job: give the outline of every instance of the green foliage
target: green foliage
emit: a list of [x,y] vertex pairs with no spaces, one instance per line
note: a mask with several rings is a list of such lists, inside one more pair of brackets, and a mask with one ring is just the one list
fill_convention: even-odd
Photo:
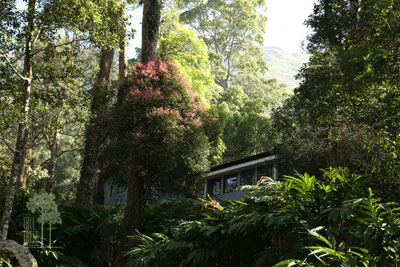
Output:
[[394,1],[352,1],[346,0],[324,1],[320,0],[306,23],[314,29],[306,47],[311,55],[310,60],[301,70],[298,76],[302,81],[295,93],[295,97],[275,114],[276,127],[282,132],[285,143],[281,150],[290,163],[292,170],[294,160],[294,168],[300,171],[329,167],[346,166],[355,171],[369,174],[371,181],[375,185],[375,189],[385,193],[388,199],[397,199],[399,170],[398,151],[399,147],[398,124],[398,114],[392,111],[398,109],[399,89],[398,61],[399,51],[396,38],[400,30],[392,25],[397,25],[399,11]]
[[[274,105],[273,96],[275,90],[278,90],[276,82],[271,80],[266,83],[268,89],[262,85],[256,86],[257,90],[247,91],[241,86],[232,86],[222,92],[218,100],[218,106],[220,113],[224,120],[223,134],[222,138],[227,148],[224,155],[224,161],[232,160],[271,150],[278,141],[279,137],[272,124],[272,120],[269,116],[269,110]],[[249,76],[248,81],[253,80]]]
[[[1,112],[0,117],[0,127],[2,131],[1,146],[6,145],[10,154],[14,154],[18,123],[28,120],[29,136],[29,164],[32,171],[37,173],[49,166],[48,162],[47,153],[52,144],[52,138],[55,132],[64,133],[65,128],[82,127],[82,121],[88,105],[87,98],[83,95],[95,73],[93,61],[96,47],[101,46],[114,46],[117,42],[122,22],[110,18],[122,8],[123,1],[73,1],[43,1],[28,1],[33,4],[28,7],[28,3],[12,1],[1,1],[0,14],[2,19],[0,45],[0,66],[1,70],[0,101]],[[23,61],[31,63],[33,73],[32,88],[29,94],[31,99],[28,113],[23,116],[25,110],[22,105],[27,97],[21,77],[27,75],[28,69],[22,70]],[[30,190],[35,183],[35,190],[41,189],[43,180],[39,181],[30,178],[28,172],[28,185]],[[73,149],[62,146],[56,152],[57,156],[71,150],[78,150],[77,145]],[[11,167],[12,161],[8,161],[3,165],[6,169]],[[28,53],[26,44],[27,40],[31,40]],[[32,19],[32,30],[28,26],[28,20]],[[80,141],[78,135],[74,141],[79,145]],[[1,183],[6,183],[4,178]]]
[[211,72],[211,65],[208,56],[207,47],[202,39],[198,38],[193,30],[179,23],[178,13],[167,13],[163,18],[160,31],[161,37],[159,41],[159,52],[161,58],[169,58],[177,62],[180,70],[189,80],[192,85],[192,90],[200,93],[202,97],[209,101],[213,98],[213,90],[215,90],[214,77]]
[[6,186],[8,183],[8,177],[11,170],[11,166],[12,160],[11,154],[9,152],[9,148],[8,148],[4,145],[0,145],[0,182],[1,186]]
[[2,257],[0,257],[0,261],[3,265],[3,263],[7,265],[5,266],[12,267],[11,263],[6,259],[5,259]]
[[270,150],[277,141],[277,136],[271,126],[269,115],[270,109],[286,97],[286,89],[278,86],[276,80],[269,80],[264,77],[267,67],[263,57],[262,45],[266,19],[262,13],[265,8],[265,2],[249,0],[221,1],[193,1],[176,2],[182,10],[180,14],[180,22],[189,25],[204,42],[207,46],[213,74],[219,91],[214,91],[214,98],[212,102],[217,106],[220,116],[224,118],[222,140],[226,147],[223,161],[228,161]]
[[211,60],[213,64],[213,72],[216,77],[216,83],[225,89],[229,88],[229,83],[236,77],[235,73],[239,74],[243,72],[251,73],[250,68],[253,73],[265,71],[266,65],[262,58],[262,52],[259,46],[263,41],[263,34],[265,30],[265,24],[266,18],[258,11],[265,8],[265,3],[262,1],[235,0],[230,2],[218,1],[210,1],[206,2],[198,1],[183,1],[185,11],[181,14],[180,19],[185,23],[189,24],[198,34],[203,39],[211,53]]
[[307,174],[287,177],[286,181],[280,182],[265,179],[255,186],[246,186],[243,190],[250,190],[242,201],[222,202],[223,210],[204,207],[201,202],[194,201],[165,203],[160,206],[154,206],[146,210],[147,217],[143,223],[143,231],[134,237],[138,244],[127,255],[134,266],[212,266],[217,265],[230,266],[388,266],[400,263],[397,254],[400,250],[399,241],[399,227],[400,217],[398,204],[382,202],[373,197],[372,190],[367,188],[365,182],[360,175],[350,174],[348,169],[325,169],[323,177],[311,176]]
[[120,241],[118,234],[123,216],[123,209],[120,205],[110,206],[96,206],[91,213],[77,202],[61,202],[59,208],[63,223],[57,226],[53,229],[52,234],[57,241],[56,245],[61,247],[56,250],[60,253],[58,262],[62,263],[67,266],[76,266],[82,264],[101,266],[109,266],[115,254]]

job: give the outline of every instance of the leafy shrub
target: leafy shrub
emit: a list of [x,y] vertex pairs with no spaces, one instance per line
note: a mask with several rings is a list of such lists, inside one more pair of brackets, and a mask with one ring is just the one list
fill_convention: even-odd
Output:
[[222,202],[223,211],[207,206],[199,201],[169,203],[152,207],[146,211],[148,216],[144,223],[143,233],[139,233],[133,237],[138,244],[127,255],[132,266],[290,266],[392,266],[399,263],[400,221],[397,203],[383,203],[373,195],[372,190],[367,188],[361,176],[349,173],[347,169],[325,169],[323,177],[316,178],[307,174],[288,177],[282,182],[268,181],[255,186],[245,186],[251,191],[240,201]]

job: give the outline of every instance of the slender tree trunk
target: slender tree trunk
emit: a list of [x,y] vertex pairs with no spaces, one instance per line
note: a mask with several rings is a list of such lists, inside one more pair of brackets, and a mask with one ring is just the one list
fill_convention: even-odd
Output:
[[46,184],[46,192],[50,194],[53,193],[54,183],[55,167],[56,169],[57,154],[59,150],[60,138],[61,135],[59,131],[58,127],[56,127],[52,140],[51,146],[50,149],[51,156],[50,157],[50,162],[48,172],[48,176]]
[[141,61],[141,63],[146,63],[156,58],[157,52],[157,47],[159,35],[160,22],[161,12],[161,0],[144,0],[143,10],[142,33]]
[[25,54],[24,61],[23,93],[22,114],[22,120],[19,124],[17,138],[16,147],[10,178],[9,190],[6,198],[1,225],[2,229],[1,236],[2,241],[7,239],[8,231],[13,205],[15,193],[18,187],[23,172],[25,168],[28,146],[28,137],[29,133],[28,128],[28,118],[33,74],[32,63],[32,48],[34,40],[35,20],[35,16],[37,4],[36,0],[29,0],[28,5],[28,24],[26,32]]
[[124,34],[120,41],[119,48],[119,88],[123,88],[126,86],[127,82],[127,64],[126,45],[126,31],[124,31]]
[[119,106],[123,101],[125,99],[126,93],[128,86],[127,67],[128,65],[127,61],[126,46],[126,36],[125,13],[125,7],[123,7],[120,11],[118,15],[119,15],[119,21],[123,24],[121,28],[121,33],[119,41],[119,84],[117,98],[117,106]]
[[98,74],[96,83],[93,89],[93,97],[91,107],[91,118],[86,130],[86,136],[82,167],[78,190],[78,195],[84,207],[91,210],[94,205],[94,200],[97,199],[97,185],[101,168],[99,158],[103,149],[105,137],[104,130],[104,123],[103,123],[107,110],[109,94],[109,88],[111,84],[111,74],[114,55],[114,49],[110,48],[108,49],[103,49],[101,53],[101,57],[99,66],[100,70]]
[[94,203],[102,205],[103,203],[104,205],[104,193],[105,195],[104,186],[106,184],[104,184],[106,180],[105,181],[104,177],[105,179],[104,174],[103,172],[100,172],[98,176],[98,180],[96,186],[96,193],[93,200],[94,202]]
[[21,189],[26,189],[27,187],[27,171],[29,163],[28,152],[29,150],[32,146],[32,142],[29,142],[32,140],[31,133],[32,128],[31,127],[30,129],[28,125],[26,125],[26,131],[24,135],[25,142],[22,158],[23,162],[21,162],[20,167],[20,171],[18,179],[18,185],[17,187]]

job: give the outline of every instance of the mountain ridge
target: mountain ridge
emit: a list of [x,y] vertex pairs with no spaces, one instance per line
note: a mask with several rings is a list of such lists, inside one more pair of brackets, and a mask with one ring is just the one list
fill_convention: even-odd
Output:
[[295,77],[300,69],[304,63],[308,62],[309,56],[304,54],[294,53],[288,53],[284,51],[278,47],[263,47],[264,54],[264,58],[268,65],[268,69],[266,77],[270,79],[274,78],[278,80],[278,84],[286,84],[288,90],[292,91],[294,88],[298,87],[300,81],[295,79]]

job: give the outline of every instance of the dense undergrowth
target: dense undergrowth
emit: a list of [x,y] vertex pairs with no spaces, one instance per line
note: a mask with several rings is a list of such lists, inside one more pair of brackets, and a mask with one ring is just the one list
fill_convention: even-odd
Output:
[[399,252],[400,219],[398,205],[394,203],[384,203],[374,196],[373,190],[366,186],[365,179],[358,175],[350,174],[347,169],[326,169],[321,180],[307,174],[288,177],[282,182],[267,180],[258,185],[245,187],[251,191],[240,201],[222,203],[223,210],[213,207],[212,203],[205,203],[190,201],[167,203],[152,208],[147,211],[147,219],[142,232],[133,237],[140,244],[128,253],[132,266],[396,266],[400,263]]
[[[52,225],[51,240],[51,248],[49,245],[49,227],[44,227],[44,247],[29,248],[31,252],[37,260],[40,267],[55,266],[73,267],[82,266],[110,266],[114,254],[119,243],[118,232],[122,221],[123,209],[120,205],[112,206],[96,206],[93,211],[89,211],[76,202],[58,201],[58,209],[61,215],[62,224]],[[25,208],[30,195],[21,191],[17,194],[10,231],[9,238],[16,241],[22,245],[24,242],[24,217],[33,215]],[[11,255],[0,256],[0,259],[8,259],[13,266],[18,266],[16,262],[15,256]],[[35,222],[35,233],[37,240],[40,240],[40,225]],[[29,246],[39,246],[41,245],[38,241]],[[3,202],[4,194],[2,194],[1,201]]]
[[[126,254],[130,266],[335,266],[398,266],[400,262],[400,209],[397,203],[381,201],[369,186],[367,178],[351,173],[346,169],[337,168],[324,171],[323,177],[315,177],[307,174],[287,177],[281,182],[265,179],[255,186],[248,186],[241,188],[250,192],[240,201],[221,202],[219,207],[215,201],[184,200],[149,206],[146,210],[141,232],[132,237],[137,245]],[[31,249],[40,266],[110,266],[119,244],[118,231],[122,221],[122,206],[97,206],[91,213],[76,203],[59,202],[58,206],[62,217],[62,224],[52,227],[53,248]],[[19,193],[9,237],[23,243],[23,217],[28,213],[25,207],[28,197]],[[48,229],[44,232],[46,238]]]

